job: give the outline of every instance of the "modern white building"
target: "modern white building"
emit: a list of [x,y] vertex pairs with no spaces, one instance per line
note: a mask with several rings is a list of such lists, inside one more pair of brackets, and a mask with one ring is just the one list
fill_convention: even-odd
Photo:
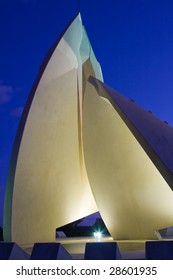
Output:
[[99,211],[110,233],[114,239],[156,239],[155,231],[173,225],[173,182],[172,178],[173,168],[173,129],[165,123],[160,121],[151,114],[104,84],[100,66],[94,54],[79,14],[75,17],[55,44],[49,51],[41,67],[26,104],[17,133],[12,154],[6,190],[4,212],[4,241],[14,241],[20,244],[25,244],[43,241],[53,241],[55,237],[55,229],[95,212]]

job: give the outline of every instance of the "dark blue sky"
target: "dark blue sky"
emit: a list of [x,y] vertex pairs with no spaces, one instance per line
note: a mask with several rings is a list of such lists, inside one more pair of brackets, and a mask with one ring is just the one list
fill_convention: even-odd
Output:
[[[105,82],[146,109],[151,111],[162,120],[167,120],[170,125],[173,125],[173,112],[172,108],[173,100],[173,0],[168,0],[80,0],[80,10],[82,18],[96,56],[101,65]],[[10,155],[17,127],[23,107],[29,94],[32,85],[37,74],[38,69],[44,57],[48,50],[69,22],[78,11],[78,0],[0,0],[0,226],[2,223],[2,216],[4,188],[7,174]]]

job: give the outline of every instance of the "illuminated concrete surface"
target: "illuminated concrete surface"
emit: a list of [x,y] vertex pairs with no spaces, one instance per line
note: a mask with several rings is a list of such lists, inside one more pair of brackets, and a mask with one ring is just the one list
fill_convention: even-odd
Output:
[[[116,97],[119,93],[107,89],[105,85],[91,78],[86,87],[84,98],[83,123],[83,136],[85,161],[90,184],[101,215],[111,235],[115,239],[152,239],[156,238],[155,231],[157,229],[173,225],[173,193],[170,187],[150,158],[123,119],[121,114],[117,108]],[[155,143],[159,142],[158,137],[150,127],[150,132],[155,135],[148,139],[154,138]],[[141,123],[141,130],[147,126],[147,119],[142,111],[145,118],[145,122]],[[110,96],[110,91],[115,98],[111,104],[107,96]],[[122,97],[122,108],[126,100]],[[131,102],[129,101],[128,110],[130,111]],[[173,132],[172,127],[169,131]],[[137,120],[139,115],[136,115]]]
[[41,241],[52,241],[55,236],[55,229],[63,225],[98,211],[89,185],[83,157],[82,136],[82,116],[83,92],[85,87],[86,81],[91,74],[102,80],[102,75],[100,67],[94,55],[81,21],[79,14],[72,22],[57,44],[45,60],[45,69],[40,69],[38,83],[31,93],[24,111],[14,147],[10,167],[6,191],[4,214],[4,234],[5,240],[14,241],[19,244]]
[[13,241],[21,245],[54,240],[55,236],[55,229],[99,210],[108,230],[115,240],[138,240],[155,239],[157,230],[173,225],[173,182],[172,178],[173,166],[173,129],[133,103],[104,84],[100,66],[95,57],[79,14],[69,25],[62,36],[49,51],[41,67],[24,110],[16,137],[11,158],[6,190],[4,212],[4,237],[6,241]]

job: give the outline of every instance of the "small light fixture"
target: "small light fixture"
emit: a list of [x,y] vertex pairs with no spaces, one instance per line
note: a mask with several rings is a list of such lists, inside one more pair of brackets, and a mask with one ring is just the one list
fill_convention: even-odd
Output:
[[99,231],[95,232],[94,233],[94,237],[99,239],[100,238],[102,237],[102,233]]

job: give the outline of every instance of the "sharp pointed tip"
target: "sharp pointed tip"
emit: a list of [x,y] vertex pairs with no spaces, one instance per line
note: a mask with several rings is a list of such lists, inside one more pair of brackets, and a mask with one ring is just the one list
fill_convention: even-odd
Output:
[[80,10],[77,15],[77,18],[78,16],[80,20],[82,20]]
[[76,19],[80,20],[82,23],[82,19],[80,11],[76,14],[75,19]]

